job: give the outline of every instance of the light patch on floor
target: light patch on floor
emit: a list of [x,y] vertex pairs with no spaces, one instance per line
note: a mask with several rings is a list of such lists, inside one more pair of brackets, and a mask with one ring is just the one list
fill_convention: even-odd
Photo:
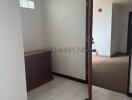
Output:
[[[57,77],[55,76],[53,81],[50,82],[28,93],[28,100],[84,100],[87,96],[88,98],[87,94],[88,96],[87,89],[87,85],[77,82],[66,79],[59,77]],[[93,95],[93,100],[132,100],[132,98],[130,98],[125,95],[115,92],[108,90],[93,86],[93,91],[94,97]]]

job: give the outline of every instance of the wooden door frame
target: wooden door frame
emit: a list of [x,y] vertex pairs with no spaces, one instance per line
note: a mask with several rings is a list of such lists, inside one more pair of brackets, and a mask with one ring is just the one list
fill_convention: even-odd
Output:
[[132,58],[131,57],[132,53],[130,53],[129,58],[129,66],[128,73],[129,71],[128,76],[128,81],[127,94],[128,96],[132,97],[132,93],[130,93],[130,81],[131,69],[131,62]]
[[129,36],[130,32],[129,34],[130,22],[130,15],[132,15],[132,11],[129,12],[129,13],[128,26],[128,31],[127,44],[127,53],[125,54],[129,55],[129,48],[128,50],[130,43],[129,44],[130,40],[129,42],[130,37]]
[[131,68],[131,61],[132,57],[131,59],[132,52],[131,51],[129,55],[129,50],[128,50],[130,43],[129,45],[130,40],[129,42],[130,37],[129,36],[130,32],[129,34],[130,22],[130,14],[132,14],[132,11],[130,12],[129,13],[128,26],[128,31],[127,44],[127,53],[129,56],[129,62],[128,75],[128,80],[127,84],[128,82],[127,87],[127,95],[131,97],[132,97],[132,93],[130,93],[130,82]]
[[88,83],[88,91],[89,99],[85,99],[88,100],[92,100],[92,28],[93,14],[93,0],[86,0],[86,80]]
[[[127,91],[127,95],[131,97],[132,97],[132,93],[130,93],[130,82],[131,68],[131,60],[132,58],[131,57],[132,53],[131,51],[129,55],[129,49],[128,51],[129,45],[129,41],[130,37],[129,36],[130,32],[129,34],[130,22],[130,14],[132,14],[132,11],[130,12],[129,13],[128,26],[128,36],[127,40],[128,38],[127,45],[127,53],[129,56],[129,62],[128,75],[128,80]],[[131,50],[132,51],[132,47]]]

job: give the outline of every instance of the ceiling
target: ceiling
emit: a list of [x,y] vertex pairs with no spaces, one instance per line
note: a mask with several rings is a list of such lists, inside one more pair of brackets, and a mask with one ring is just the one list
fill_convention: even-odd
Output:
[[120,3],[118,4],[127,3],[132,3],[132,0],[94,0],[95,5],[96,4],[101,3]]

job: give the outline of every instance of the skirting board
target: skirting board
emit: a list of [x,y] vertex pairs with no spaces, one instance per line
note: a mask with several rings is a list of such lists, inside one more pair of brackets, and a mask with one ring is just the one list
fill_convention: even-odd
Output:
[[123,56],[127,56],[127,53],[119,52],[117,52],[113,54],[112,53],[111,57],[116,57]]
[[127,96],[132,97],[132,93],[127,93]]
[[66,75],[54,72],[53,73],[54,75],[62,77],[68,79],[82,83],[87,84],[87,81],[85,80],[80,79],[76,78]]

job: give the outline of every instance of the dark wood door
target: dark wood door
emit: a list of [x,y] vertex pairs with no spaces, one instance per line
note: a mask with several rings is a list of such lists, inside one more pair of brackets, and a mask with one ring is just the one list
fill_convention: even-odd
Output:
[[127,53],[129,56],[129,66],[128,73],[129,71],[128,76],[128,83],[127,94],[128,96],[132,96],[132,94],[130,92],[130,82],[131,68],[131,60],[132,58],[131,58],[132,44],[132,12],[129,13],[129,17],[128,30],[128,35],[127,48]]
[[127,54],[130,54],[131,53],[132,43],[132,12],[129,13],[129,18],[128,31],[128,37],[127,50]]
[[86,74],[88,75],[86,75],[88,83],[88,91],[89,99],[87,100],[92,100],[92,25],[93,11],[93,0],[86,0],[86,71],[87,69]]
[[[128,73],[129,71],[128,76],[128,80],[127,93],[128,96],[132,97],[132,93],[130,93],[130,87],[131,75],[131,65],[132,55],[131,57],[132,53],[132,52],[129,54],[129,66]],[[132,47],[131,50],[132,51]]]

